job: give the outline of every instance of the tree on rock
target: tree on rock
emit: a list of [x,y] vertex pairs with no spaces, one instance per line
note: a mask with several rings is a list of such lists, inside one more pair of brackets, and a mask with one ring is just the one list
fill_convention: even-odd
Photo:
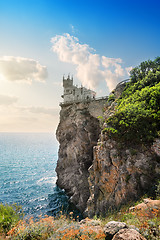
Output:
[[139,66],[131,70],[131,80],[127,84],[121,96],[117,101],[117,106],[114,114],[106,120],[107,126],[104,130],[107,131],[110,136],[116,139],[120,139],[125,142],[128,141],[133,142],[152,142],[154,138],[158,137],[160,134],[160,71],[160,57],[158,57],[153,61],[149,60],[141,63]]

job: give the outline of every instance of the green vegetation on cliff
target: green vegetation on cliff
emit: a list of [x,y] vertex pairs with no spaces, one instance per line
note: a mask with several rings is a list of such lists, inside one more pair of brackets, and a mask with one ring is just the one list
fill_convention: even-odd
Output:
[[122,141],[147,142],[152,142],[155,137],[158,137],[160,128],[160,57],[158,57],[153,61],[149,60],[141,63],[139,66],[132,69],[130,82],[128,82],[121,96],[117,101],[117,105],[115,113],[110,117],[106,121],[108,127],[103,130],[108,132],[110,136],[116,139],[121,139]]

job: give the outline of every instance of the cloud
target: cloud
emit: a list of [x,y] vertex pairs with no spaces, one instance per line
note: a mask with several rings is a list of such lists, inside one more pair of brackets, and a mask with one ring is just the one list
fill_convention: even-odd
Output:
[[121,65],[123,60],[119,58],[109,58],[96,54],[94,49],[89,47],[89,45],[80,43],[78,38],[74,37],[67,33],[63,35],[57,35],[51,39],[52,44],[52,51],[56,53],[62,62],[71,63],[76,66],[76,73],[77,77],[81,82],[85,86],[94,89],[98,86],[101,81],[106,81],[108,87],[110,91],[115,87],[117,83],[123,79],[128,73],[126,69],[123,69]]
[[122,64],[122,59],[118,58],[119,59],[109,58],[108,58],[104,56],[102,56],[102,65],[105,67],[104,74],[107,84],[110,90],[112,90],[117,84],[125,75],[125,71],[120,64],[121,62]]
[[33,106],[29,107],[21,107],[21,110],[24,110],[32,113],[41,114],[46,114],[52,116],[57,116],[59,112],[59,109],[53,108],[40,107],[36,107]]
[[130,75],[130,71],[134,68],[132,67],[127,67],[125,68],[128,74],[129,75]]
[[16,104],[12,105],[0,105],[0,132],[53,132],[56,130],[59,120],[59,109],[41,107],[39,106],[19,106]]
[[16,101],[17,103],[18,98],[14,96],[0,95],[0,105],[6,105],[4,106],[14,104]]
[[19,57],[7,56],[3,56],[5,57],[0,58],[0,74],[6,79],[10,81],[15,81],[19,82],[21,81],[29,83],[31,83],[33,80],[36,81],[44,82],[47,77],[47,70],[46,66],[42,66],[39,62],[32,59],[25,58]]
[[61,82],[55,81],[54,80],[53,85],[58,86],[63,86],[63,83]]
[[102,56],[103,65],[107,68],[113,66],[115,67],[121,63],[122,63],[122,59],[118,58],[117,59],[113,58],[109,58],[104,56]]

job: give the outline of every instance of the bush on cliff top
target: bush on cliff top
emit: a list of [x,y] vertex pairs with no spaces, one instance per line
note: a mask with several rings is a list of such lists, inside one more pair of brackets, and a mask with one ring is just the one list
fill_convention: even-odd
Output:
[[130,82],[126,86],[121,96],[117,101],[117,105],[116,109],[115,114],[108,118],[106,121],[108,127],[103,130],[108,132],[110,136],[116,139],[121,139],[122,141],[137,142],[152,142],[154,138],[158,136],[160,128],[160,56],[153,61],[149,60],[141,63],[138,67],[132,69]]

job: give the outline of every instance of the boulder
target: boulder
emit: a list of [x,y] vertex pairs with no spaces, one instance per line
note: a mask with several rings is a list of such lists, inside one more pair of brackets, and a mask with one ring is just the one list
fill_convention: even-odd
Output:
[[147,198],[148,199],[144,199],[144,202],[137,205],[133,207],[129,208],[129,212],[133,212],[142,211],[142,212],[147,210],[148,212],[153,210],[154,209],[160,209],[160,200],[154,200]]
[[144,199],[144,203],[148,206],[147,207],[151,208],[155,208],[160,209],[160,200],[154,200],[147,198],[148,199]]
[[147,209],[147,205],[145,203],[141,203],[133,207],[131,207],[129,208],[129,212],[137,211],[141,210],[142,211],[146,209]]
[[129,229],[125,228],[127,229],[122,229],[117,233],[114,235],[113,240],[145,240],[147,239],[143,237],[140,233],[133,229]]
[[104,228],[104,232],[106,236],[106,240],[111,240],[113,237],[118,231],[122,229],[127,228],[127,227],[126,223],[123,222],[111,221],[107,223]]

